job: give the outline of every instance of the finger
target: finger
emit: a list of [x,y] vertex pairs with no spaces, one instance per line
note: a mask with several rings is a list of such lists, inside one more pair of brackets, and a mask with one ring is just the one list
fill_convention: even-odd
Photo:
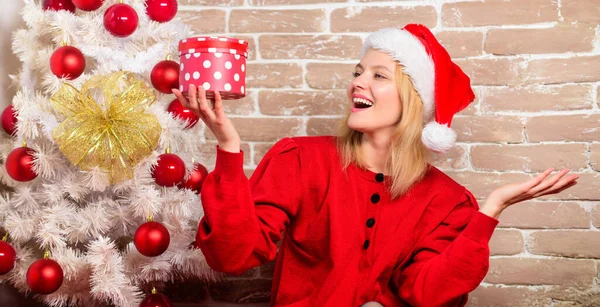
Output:
[[573,181],[563,187],[553,192],[553,194],[557,194],[562,192],[567,189],[578,184],[578,182],[577,181]]
[[553,176],[545,179],[543,182],[531,189],[531,194],[535,195],[549,189],[550,188],[559,182],[560,179],[569,172],[569,171],[570,170],[565,168]]
[[563,190],[566,189],[565,187],[569,186],[579,178],[579,175],[573,174],[574,175],[567,176],[562,178],[557,182],[551,186],[544,190],[538,192],[534,194],[534,197],[538,197],[549,194],[554,194],[558,193]]
[[191,84],[189,86],[188,93],[190,105],[190,108],[195,111],[199,114],[200,113],[200,109],[198,103],[197,92],[197,88],[195,85]]
[[221,118],[225,117],[224,110],[222,102],[222,99],[219,91],[215,91],[214,110],[215,113],[217,118]]
[[176,97],[182,104],[184,107],[189,108],[190,108],[190,104],[187,98],[185,98],[181,92],[177,89],[172,89],[172,92]]
[[579,182],[575,181],[573,181],[555,190],[544,191],[544,192],[537,195],[533,198],[541,197],[547,195],[549,195],[558,194],[567,189],[577,184]]
[[549,168],[542,173],[534,177],[531,181],[532,185],[531,188],[532,188],[539,184],[551,174],[554,170],[554,168]]
[[214,121],[215,117],[215,115],[211,107],[209,106],[208,101],[206,97],[206,91],[203,87],[199,87],[198,90],[198,97],[199,97],[198,101],[200,110],[209,120]]
[[518,191],[525,199],[532,196],[531,190],[542,182],[554,169],[550,168],[527,181],[520,183],[516,185]]

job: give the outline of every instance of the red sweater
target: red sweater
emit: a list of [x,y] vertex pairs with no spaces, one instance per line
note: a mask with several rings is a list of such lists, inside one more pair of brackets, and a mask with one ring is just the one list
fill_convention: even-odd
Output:
[[[358,306],[369,301],[376,301],[387,307],[402,306],[463,306],[467,300],[467,293],[475,289],[483,279],[488,269],[489,252],[488,243],[498,221],[479,212],[477,202],[470,192],[434,167],[429,169],[424,179],[416,184],[401,198],[392,201],[385,185],[384,176],[352,165],[343,172],[333,137],[300,137],[284,139],[275,144],[259,164],[249,181],[243,173],[243,153],[228,153],[217,148],[216,168],[205,180],[201,195],[205,216],[200,222],[196,240],[210,266],[217,271],[239,274],[277,257],[272,289],[271,306]],[[276,242],[281,241],[284,229],[286,233],[279,251]]]

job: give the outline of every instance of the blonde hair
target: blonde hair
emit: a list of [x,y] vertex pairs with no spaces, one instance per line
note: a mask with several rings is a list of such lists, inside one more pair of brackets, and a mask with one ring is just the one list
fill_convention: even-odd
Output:
[[[397,87],[402,107],[401,118],[395,129],[390,145],[390,149],[386,159],[385,170],[389,175],[391,179],[387,184],[393,199],[403,195],[417,182],[423,178],[428,168],[430,153],[421,140],[423,125],[423,104],[408,75],[404,73],[401,65],[397,63],[396,68]],[[358,167],[365,169],[366,165],[361,150],[362,133],[347,126],[349,111],[340,126],[336,144],[345,170],[351,163],[355,163]]]

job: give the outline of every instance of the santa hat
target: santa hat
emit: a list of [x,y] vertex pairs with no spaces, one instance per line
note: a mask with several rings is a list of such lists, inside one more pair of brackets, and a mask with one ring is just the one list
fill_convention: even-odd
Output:
[[423,103],[425,126],[422,133],[422,140],[425,146],[434,152],[444,152],[453,147],[456,139],[456,134],[450,127],[453,116],[465,108],[473,101],[475,97],[470,85],[470,79],[451,59],[449,54],[437,40],[427,27],[417,24],[409,24],[402,28],[386,28],[373,33],[367,37],[362,49],[361,57],[371,48],[384,52],[390,55],[404,67],[404,71],[410,78]]

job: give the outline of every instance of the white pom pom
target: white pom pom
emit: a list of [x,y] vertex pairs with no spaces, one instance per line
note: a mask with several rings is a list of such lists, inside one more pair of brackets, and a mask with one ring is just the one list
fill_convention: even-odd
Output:
[[424,128],[422,134],[422,141],[426,147],[435,152],[442,153],[447,151],[453,147],[455,143],[456,139],[456,132],[449,127],[445,125],[440,124],[434,121],[430,121]]

